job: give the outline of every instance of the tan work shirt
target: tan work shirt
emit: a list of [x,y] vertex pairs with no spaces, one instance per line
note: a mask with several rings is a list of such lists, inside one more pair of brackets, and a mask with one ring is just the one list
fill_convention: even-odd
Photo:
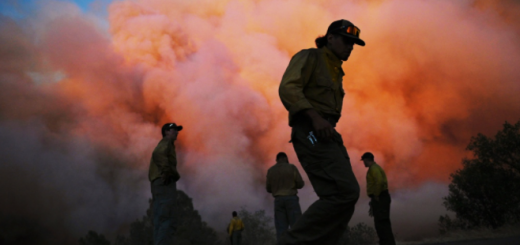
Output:
[[168,175],[173,177],[176,182],[180,177],[176,169],[177,163],[174,141],[163,138],[154,149],[150,162],[149,171],[149,179],[152,183],[156,179],[162,176],[162,174]]
[[378,197],[382,191],[387,190],[388,190],[388,184],[386,175],[383,169],[376,163],[375,163],[371,166],[370,166],[367,172],[366,178],[367,182],[367,195],[370,196],[374,196]]
[[307,49],[299,52],[293,56],[283,76],[279,89],[279,95],[285,107],[289,112],[289,125],[293,127],[295,116],[300,112],[307,109],[313,108],[325,118],[333,118],[337,122],[341,115],[343,100],[345,94],[342,84],[342,80],[344,73],[341,66],[343,62],[335,56],[326,46],[319,49]]
[[243,230],[245,226],[244,225],[241,219],[237,217],[233,217],[230,223],[229,227],[228,232],[230,236],[232,235],[233,231]]
[[272,193],[273,197],[280,196],[291,196],[297,194],[297,189],[301,189],[304,185],[304,182],[297,168],[293,164],[287,163],[278,162],[268,170],[267,176],[266,185],[267,192]]

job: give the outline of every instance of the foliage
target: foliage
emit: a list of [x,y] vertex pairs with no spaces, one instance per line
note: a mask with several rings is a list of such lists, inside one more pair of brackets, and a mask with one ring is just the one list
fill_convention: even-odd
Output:
[[85,237],[80,239],[79,242],[80,245],[110,245],[110,242],[101,234],[97,234],[96,232],[92,231],[88,231],[88,233]]
[[242,244],[247,245],[253,245],[276,244],[276,237],[274,227],[272,226],[273,222],[271,217],[266,216],[265,210],[258,210],[254,212],[248,212],[243,206],[239,212],[238,211],[238,215],[242,220],[245,227],[242,233]]
[[[449,187],[449,195],[444,198],[444,205],[447,209],[455,212],[458,221],[463,226],[469,228],[481,226],[496,228],[505,224],[518,223],[520,219],[520,196],[518,192],[520,188],[520,122],[513,125],[506,122],[503,129],[492,138],[479,134],[471,140],[466,150],[473,151],[474,159],[463,159],[462,168],[451,174],[451,183]],[[443,219],[443,225],[448,227],[451,220]]]
[[377,240],[377,235],[375,229],[371,227],[364,223],[359,223],[352,227],[348,227],[340,240],[339,239],[338,245],[356,245],[375,244]]
[[202,221],[202,219],[198,211],[193,208],[192,199],[183,192],[178,190],[177,197],[177,216],[179,220],[178,226],[175,237],[175,244],[182,245],[204,245],[217,244],[218,242],[217,236],[215,231],[207,225],[207,223]]
[[[242,244],[247,245],[253,245],[276,244],[276,236],[272,218],[267,216],[266,215],[264,210],[258,210],[254,212],[250,212],[243,208],[237,213],[243,222],[245,227],[242,236]],[[364,223],[359,223],[353,227],[348,227],[342,238],[338,243],[338,245],[356,245],[375,244],[377,240],[377,235],[374,229]]]
[[458,219],[453,219],[449,216],[447,214],[439,217],[439,221],[438,223],[439,227],[439,231],[441,234],[445,234],[449,232],[460,230],[464,230],[468,229],[468,224]]
[[[175,233],[175,239],[172,245],[215,245],[220,244],[215,231],[202,221],[201,217],[198,212],[193,207],[192,199],[182,191],[177,191],[176,213],[177,217],[177,230]],[[146,212],[146,216],[133,222],[130,227],[130,233],[128,237],[123,236],[119,236],[116,238],[115,245],[149,245],[153,244],[153,228],[152,219],[153,215],[152,210],[152,202],[150,199],[150,207]],[[108,245],[107,240],[95,239],[100,237],[97,234],[89,232],[86,237],[80,239],[80,245]],[[105,238],[101,235],[102,239]]]
[[28,219],[23,217],[8,215],[0,215],[0,244],[4,245],[27,244],[54,244],[54,242],[50,241],[48,234],[54,234],[53,232],[46,229],[38,222],[32,219]]

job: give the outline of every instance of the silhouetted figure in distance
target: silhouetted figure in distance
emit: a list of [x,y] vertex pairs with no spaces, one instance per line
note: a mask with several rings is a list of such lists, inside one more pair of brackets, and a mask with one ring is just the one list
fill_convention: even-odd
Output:
[[289,163],[287,155],[283,152],[279,152],[276,157],[276,164],[268,170],[266,181],[266,188],[267,192],[271,193],[275,199],[274,204],[275,224],[277,239],[279,239],[282,233],[288,230],[288,228],[292,226],[301,215],[301,210],[297,193],[297,189],[303,188],[304,182],[298,170],[294,165]]
[[241,234],[243,230],[245,227],[242,221],[238,216],[236,211],[232,211],[232,219],[229,226],[229,236],[231,237],[232,245],[240,245],[241,243]]
[[371,213],[374,219],[375,228],[379,238],[379,245],[396,245],[392,230],[390,218],[390,210],[391,198],[388,189],[388,184],[386,175],[384,171],[374,160],[374,155],[368,151],[362,155],[361,160],[368,169],[366,177],[367,185],[367,195],[371,198],[370,205]]
[[183,126],[178,126],[174,123],[168,123],[162,126],[161,132],[163,137],[153,151],[149,168],[149,179],[151,183],[153,221],[153,239],[155,245],[171,245],[176,228],[175,212],[176,196],[176,182],[181,178],[176,168],[177,163],[175,147],[175,143],[178,133],[182,130]]

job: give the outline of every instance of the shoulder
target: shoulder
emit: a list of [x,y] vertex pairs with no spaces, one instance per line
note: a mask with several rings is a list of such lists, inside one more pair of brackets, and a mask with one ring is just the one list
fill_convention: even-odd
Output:
[[310,54],[319,52],[319,49],[315,48],[311,48],[307,49],[303,49],[301,50],[297,53],[294,55],[299,55]]
[[166,146],[167,146],[167,142],[164,138],[160,140],[157,144],[155,148],[155,150],[160,149]]
[[372,165],[369,169],[369,171],[375,173],[384,172],[383,168],[377,164]]
[[173,145],[174,143],[174,141],[172,139],[162,138],[159,142],[157,146],[162,146]]
[[159,140],[158,145],[159,145],[167,143],[168,140],[165,138],[163,138]]
[[311,48],[309,49],[305,49],[301,50],[294,55],[293,55],[292,59],[295,60],[305,60],[311,58],[317,57],[317,55],[320,51],[320,50],[315,48]]

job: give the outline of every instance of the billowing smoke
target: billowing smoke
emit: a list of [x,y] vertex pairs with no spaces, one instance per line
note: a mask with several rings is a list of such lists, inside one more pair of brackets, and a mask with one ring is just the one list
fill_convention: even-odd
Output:
[[[114,2],[109,6],[108,30],[97,17],[82,13],[75,5],[61,2],[44,1],[40,10],[21,20],[0,17],[0,131],[1,143],[0,188],[4,201],[0,203],[0,226],[10,220],[34,234],[70,242],[92,229],[108,234],[125,233],[127,224],[144,214],[150,196],[147,175],[150,154],[160,137],[159,128],[163,123],[172,121],[184,126],[178,142],[181,179],[178,186],[194,198],[195,205],[209,224],[221,231],[233,210],[246,206],[250,209],[271,209],[272,199],[264,192],[264,175],[278,151],[286,151],[293,162],[298,161],[289,142],[290,129],[287,125],[287,114],[278,97],[278,85],[291,56],[302,49],[312,47],[314,38],[323,34],[331,21],[342,18],[349,19],[361,28],[361,36],[367,43],[366,47],[356,47],[350,60],[344,64],[346,93],[342,118],[338,126],[350,154],[354,170],[363,190],[366,170],[358,160],[363,151],[373,151],[377,161],[386,169],[394,199],[393,219],[398,236],[405,240],[435,233],[435,223],[443,211],[441,197],[445,195],[449,173],[460,167],[460,160],[468,154],[464,150],[471,136],[479,132],[490,134],[498,130],[505,120],[513,122],[520,119],[519,70],[520,59],[519,4],[513,1],[281,1],[277,0],[227,1],[136,0]],[[367,199],[363,194],[352,222],[367,221]],[[303,209],[317,198],[308,184],[300,193]],[[409,226],[418,228],[410,235]]]

